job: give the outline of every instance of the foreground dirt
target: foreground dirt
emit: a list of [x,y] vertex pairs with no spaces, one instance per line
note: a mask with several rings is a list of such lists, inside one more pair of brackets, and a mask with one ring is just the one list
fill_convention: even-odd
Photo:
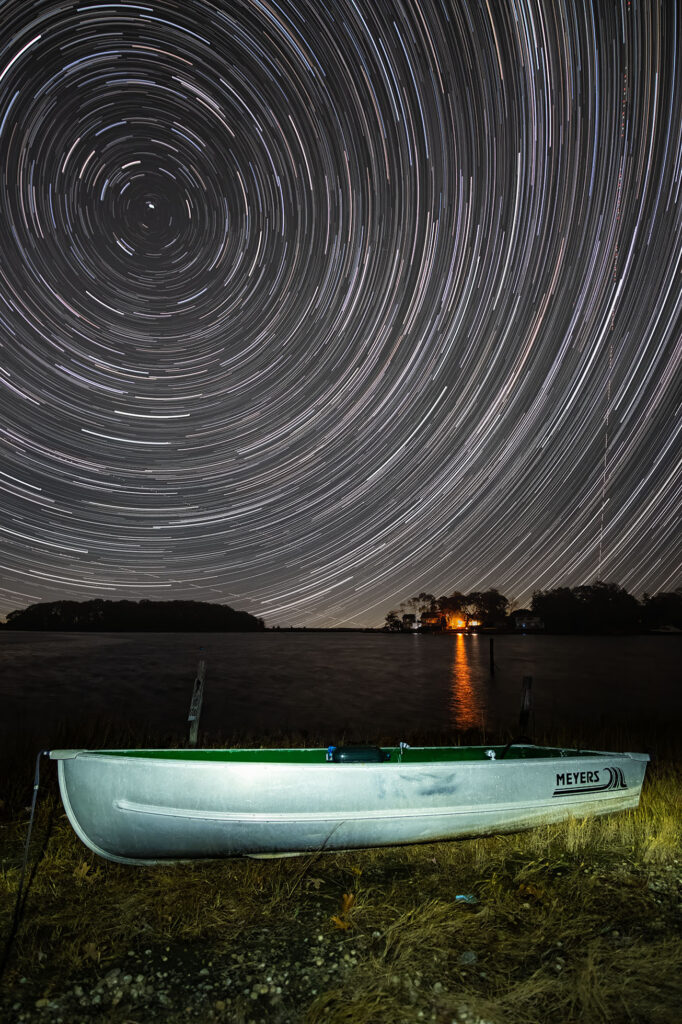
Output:
[[[642,981],[632,964],[674,961],[682,949],[682,864],[636,869],[622,862],[600,867],[605,890],[620,885],[624,896],[621,913],[584,936],[583,949],[577,949],[569,926],[565,943],[558,932],[539,954],[532,933],[553,902],[562,899],[560,871],[555,895],[547,882],[524,882],[518,887],[515,920],[484,894],[474,902],[450,899],[449,914],[456,927],[429,934],[424,929],[431,906],[433,920],[445,911],[415,889],[410,895],[415,912],[393,919],[399,928],[373,928],[370,901],[338,900],[338,886],[330,890],[326,862],[319,874],[310,875],[288,911],[247,926],[227,940],[145,941],[143,933],[120,955],[110,956],[85,943],[82,962],[66,972],[58,943],[66,940],[65,929],[58,928],[35,949],[30,965],[23,956],[8,963],[0,1000],[0,1015],[5,1021],[58,1024],[142,1024],[147,1022],[228,1021],[237,1024],[312,1024],[319,1021],[378,1024],[398,1021],[479,1024],[551,1020],[560,1024],[588,1024],[592,1021],[635,1024],[678,1024],[682,1008],[682,984],[673,970],[666,988],[658,986],[653,1001],[635,987]],[[541,1006],[564,1003],[566,986],[593,985],[593,997],[576,1004],[576,1016],[547,1017]],[[637,910],[646,901],[649,919],[628,918],[628,891]],[[538,1014],[524,1008],[536,986]],[[616,1001],[613,984],[626,987]]]

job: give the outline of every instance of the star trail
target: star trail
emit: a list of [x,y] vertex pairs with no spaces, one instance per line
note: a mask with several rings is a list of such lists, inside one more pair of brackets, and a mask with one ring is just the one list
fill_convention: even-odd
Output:
[[189,598],[230,603],[275,624],[374,625],[401,599],[423,588],[438,593],[494,586],[522,604],[535,589],[612,579],[637,594],[680,586],[680,424],[682,332],[682,71],[677,4],[562,0],[309,0],[165,0],[131,3],[7,0],[0,4],[0,612],[58,598]]

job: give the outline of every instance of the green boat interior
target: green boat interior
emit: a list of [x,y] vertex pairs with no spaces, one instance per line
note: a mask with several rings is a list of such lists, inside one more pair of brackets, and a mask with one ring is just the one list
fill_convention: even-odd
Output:
[[274,749],[267,748],[249,749],[126,749],[91,751],[87,753],[115,756],[210,763],[255,763],[278,764],[367,763],[405,764],[502,760],[565,758],[603,755],[605,752],[578,749],[514,744],[490,746],[461,746],[419,747],[402,744],[396,747],[347,747]]

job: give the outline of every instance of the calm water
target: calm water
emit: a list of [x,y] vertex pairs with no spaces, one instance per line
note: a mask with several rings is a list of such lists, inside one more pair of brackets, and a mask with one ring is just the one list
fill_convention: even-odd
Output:
[[0,734],[3,744],[18,742],[54,746],[66,728],[73,743],[80,734],[93,745],[93,730],[105,743],[105,724],[180,738],[186,736],[186,719],[198,657],[204,657],[208,666],[201,728],[216,736],[248,733],[258,736],[309,732],[316,741],[409,739],[420,734],[484,727],[493,731],[517,725],[523,676],[533,676],[536,736],[559,725],[591,727],[597,722],[630,727],[646,720],[654,729],[682,719],[681,637],[588,638],[537,636],[495,636],[496,673],[489,674],[489,637],[308,633],[221,634],[80,634],[1,632],[0,637],[0,696],[3,706]]

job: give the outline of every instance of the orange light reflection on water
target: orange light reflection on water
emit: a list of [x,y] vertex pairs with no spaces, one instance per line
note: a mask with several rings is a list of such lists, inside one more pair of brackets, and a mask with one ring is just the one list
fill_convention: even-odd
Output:
[[477,636],[468,637],[463,634],[457,634],[454,638],[454,654],[452,670],[452,683],[450,704],[453,728],[462,731],[484,727],[484,718],[481,694],[475,685],[470,662],[471,651],[468,645],[479,641]]

